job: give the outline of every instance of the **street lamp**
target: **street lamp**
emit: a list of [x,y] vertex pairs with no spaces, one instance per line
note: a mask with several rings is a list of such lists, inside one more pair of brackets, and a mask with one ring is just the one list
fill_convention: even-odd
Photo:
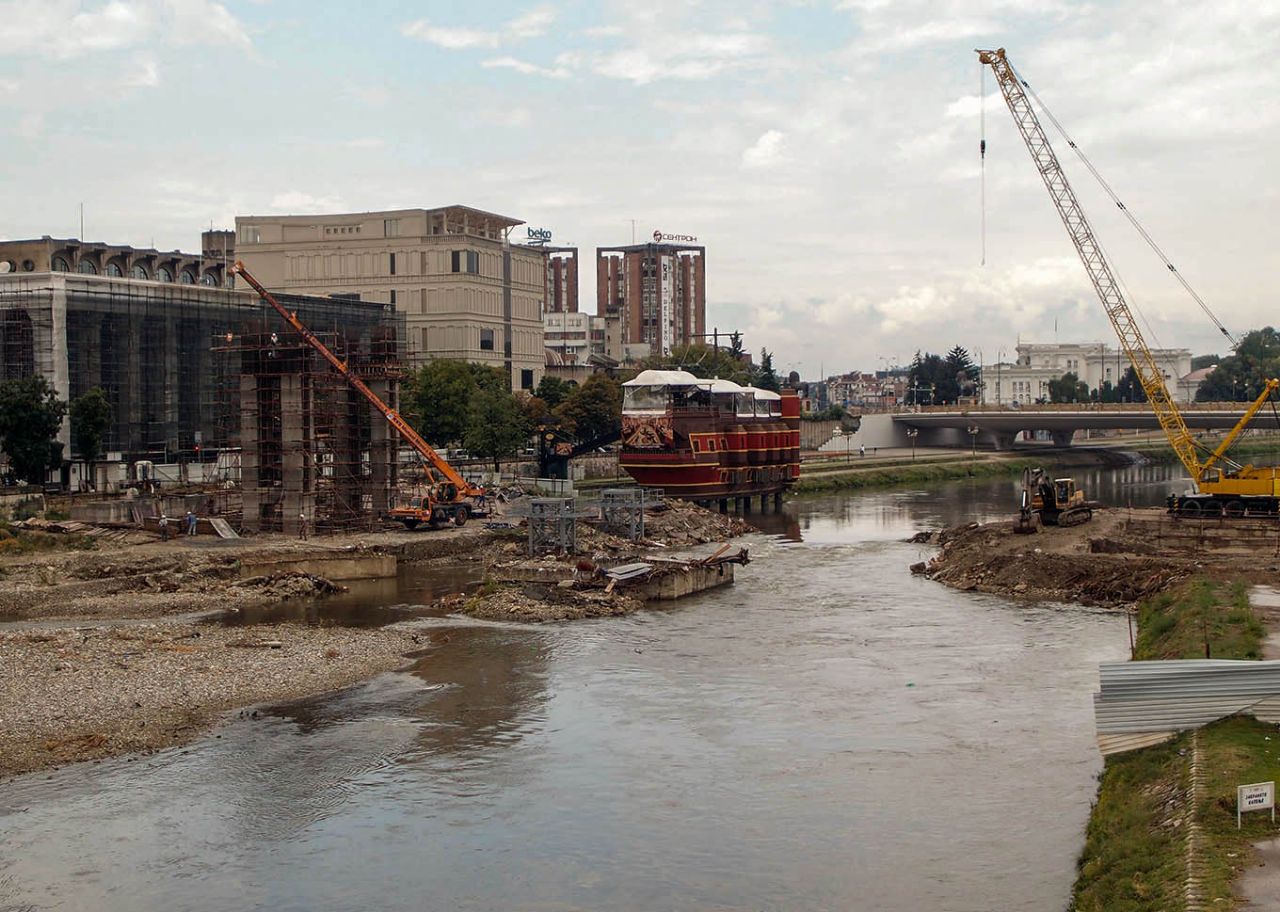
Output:
[[910,440],[912,449],[912,461],[915,461],[916,455],[916,438],[919,432],[917,428],[911,427],[906,429],[906,434]]
[[976,463],[976,438],[980,430],[978,426],[970,424],[966,429],[971,438],[971,463],[969,471],[969,475],[973,475],[974,471],[973,464]]

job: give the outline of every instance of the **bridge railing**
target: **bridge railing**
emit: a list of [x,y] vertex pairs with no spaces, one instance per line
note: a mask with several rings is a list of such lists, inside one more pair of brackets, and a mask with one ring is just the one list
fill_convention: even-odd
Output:
[[[986,403],[982,404],[901,406],[893,411],[898,414],[905,413],[1001,413],[1038,412],[1122,412],[1149,411],[1149,405],[1145,402],[1128,403],[1052,403],[1019,405]],[[1192,402],[1178,404],[1178,410],[1186,412],[1222,411],[1243,412],[1250,403],[1236,402]]]

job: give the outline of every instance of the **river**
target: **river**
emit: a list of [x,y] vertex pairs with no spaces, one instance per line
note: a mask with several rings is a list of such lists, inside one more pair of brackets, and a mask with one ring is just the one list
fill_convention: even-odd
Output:
[[[1093,737],[1091,699],[1098,663],[1125,657],[1128,631],[1122,616],[1073,606],[1030,606],[987,595],[955,592],[907,572],[932,550],[903,540],[918,529],[1010,514],[1016,486],[1006,479],[793,500],[748,540],[753,559],[732,586],[629,617],[541,627],[425,619],[431,647],[409,672],[383,675],[340,694],[239,716],[186,748],[26,776],[0,787],[0,910],[659,910],[1056,910],[1065,908],[1100,763]],[[1162,502],[1173,472],[1163,466],[1074,473],[1092,496],[1136,505]],[[402,592],[379,595],[388,614]]]

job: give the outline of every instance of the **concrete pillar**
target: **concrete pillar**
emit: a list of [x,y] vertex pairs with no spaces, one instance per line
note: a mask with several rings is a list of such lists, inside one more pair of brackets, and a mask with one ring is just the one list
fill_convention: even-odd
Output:
[[[394,504],[395,492],[398,479],[398,464],[397,441],[390,425],[383,416],[374,413],[371,407],[367,406],[370,416],[370,452],[372,508],[375,515],[384,515]],[[381,379],[368,382],[371,389],[393,409],[399,410],[398,385],[387,379]]]
[[767,512],[769,494],[760,494],[760,506],[759,508],[761,513]]
[[722,514],[727,514],[728,510],[728,503],[727,499],[721,498],[718,503],[719,511]]
[[1000,451],[1012,450],[1016,438],[1017,432],[992,431],[991,436],[992,442],[995,450]]
[[259,476],[261,457],[258,421],[258,385],[256,376],[241,374],[240,378],[239,397],[241,458],[240,484],[243,508],[242,527],[247,531],[261,531],[261,506],[262,500],[261,481]]
[[[69,402],[70,392],[67,329],[67,292],[64,278],[53,278],[47,316],[34,311],[30,312],[36,370],[48,380],[60,400]],[[70,416],[64,416],[57,438],[63,445],[62,458],[70,459]]]
[[773,495],[774,501],[774,507],[775,511],[781,511],[783,500],[783,495],[780,490]]
[[1051,434],[1054,445],[1060,447],[1066,447],[1071,445],[1076,430],[1072,430],[1052,431]]
[[316,523],[315,508],[314,463],[311,448],[311,390],[303,374],[284,374],[280,382],[281,458],[282,479],[281,524],[283,533],[293,536],[298,535],[300,514],[304,513],[312,524]]

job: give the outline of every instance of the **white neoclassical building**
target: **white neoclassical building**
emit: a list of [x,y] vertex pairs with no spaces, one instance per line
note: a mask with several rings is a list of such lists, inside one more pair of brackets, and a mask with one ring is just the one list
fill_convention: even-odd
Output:
[[[1015,363],[983,364],[983,403],[1012,403],[1029,404],[1049,395],[1049,383],[1072,371],[1093,390],[1108,382],[1114,386],[1127,370],[1129,363],[1123,351],[1100,342],[1086,343],[1021,343],[1016,346],[1017,359]],[[1178,380],[1190,373],[1191,353],[1189,349],[1152,349],[1152,355],[1160,367],[1171,396],[1178,396]]]

